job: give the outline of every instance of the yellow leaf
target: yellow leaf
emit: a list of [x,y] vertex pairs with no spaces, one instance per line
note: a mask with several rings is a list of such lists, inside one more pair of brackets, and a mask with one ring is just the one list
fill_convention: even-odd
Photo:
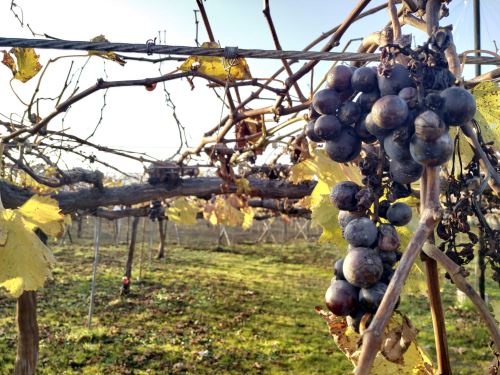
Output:
[[245,230],[246,230],[250,229],[253,223],[253,220],[255,213],[252,207],[247,206],[247,207],[242,208],[241,211],[243,212],[244,216],[242,224],[242,228]]
[[5,242],[0,243],[0,286],[6,288],[11,296],[17,298],[25,291],[32,291],[42,287],[47,279],[51,276],[50,265],[55,261],[50,251],[40,240],[30,228],[17,211],[8,209],[0,212],[0,227],[4,234]]
[[60,237],[64,232],[64,227],[65,215],[61,213],[57,201],[53,198],[34,195],[17,210],[18,213],[22,215],[25,224],[28,228],[33,229],[39,228],[49,236]]
[[477,110],[475,118],[479,122],[485,141],[494,141],[498,144],[500,141],[500,84],[497,82],[493,82],[483,82],[474,87],[472,92],[475,97],[476,101]]
[[[109,51],[108,52],[91,50],[87,52],[89,56],[98,56],[105,59],[117,62],[119,65],[124,66],[126,62],[113,52]],[[99,35],[89,40],[92,42],[96,43],[100,43],[109,42],[105,37],[104,35]]]
[[[375,375],[430,375],[434,374],[432,363],[427,355],[419,346],[415,340],[416,331],[407,317],[400,314],[394,314],[384,332],[382,351],[378,353],[373,364],[370,374]],[[345,317],[339,317],[316,308],[317,312],[323,317],[329,327],[330,333],[334,339],[337,346],[356,367],[360,353],[358,342],[359,343],[361,336],[348,326]]]
[[[218,79],[225,80],[229,79],[234,80],[243,80],[252,78],[249,68],[245,59],[243,58],[238,58],[235,65],[229,66],[226,61],[226,65],[221,57],[209,56],[189,56],[179,68],[182,71],[187,71],[196,70],[202,73]],[[219,44],[212,42],[204,42],[201,47],[204,48],[220,48]]]
[[311,224],[321,226],[323,230],[319,240],[321,242],[329,242],[342,245],[346,243],[342,236],[338,223],[338,210],[330,202],[329,195],[333,186],[342,181],[350,180],[359,184],[361,181],[361,177],[356,166],[351,164],[347,165],[336,163],[329,158],[325,151],[316,149],[314,153],[314,158],[305,160],[293,166],[290,171],[290,180],[294,183],[316,179],[317,183],[310,196],[303,202],[307,207],[311,209]]
[[249,180],[245,178],[239,178],[241,179],[236,179],[235,183],[237,188],[237,194],[250,194],[252,189],[251,188]]
[[[24,83],[28,81],[32,78],[39,72],[42,67],[39,61],[39,56],[35,52],[33,48],[20,48],[16,47],[16,48],[11,49],[9,53],[3,51],[4,56],[2,61],[4,65],[8,66],[11,70],[13,74],[15,79],[19,80]],[[10,54],[14,54],[17,64],[14,61]]]
[[209,220],[211,224],[215,225],[220,224],[231,226],[242,226],[245,219],[245,213],[240,210],[243,204],[240,198],[236,194],[232,194],[225,197],[221,196],[217,196],[214,203],[208,204],[205,207],[204,215],[205,219]]
[[169,206],[165,211],[165,216],[170,220],[174,222],[180,224],[191,225],[197,223],[197,215],[200,210],[198,206],[192,201],[185,197],[178,197],[171,202]]

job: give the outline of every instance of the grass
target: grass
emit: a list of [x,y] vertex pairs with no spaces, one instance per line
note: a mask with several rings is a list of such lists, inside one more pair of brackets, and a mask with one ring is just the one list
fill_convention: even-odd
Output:
[[[38,318],[41,336],[38,374],[163,374],[178,373],[201,374],[347,374],[353,367],[336,347],[321,318],[314,311],[314,305],[320,305],[331,276],[330,264],[341,255],[331,246],[302,242],[284,245],[240,245],[215,251],[201,248],[169,247],[165,261],[144,262],[143,279],[138,283],[138,260],[134,268],[132,294],[125,298],[118,295],[125,261],[125,247],[106,246],[102,248],[92,330],[86,328],[93,253],[91,246],[55,247],[54,252],[58,262],[54,269],[54,279],[39,294]],[[481,374],[492,357],[487,333],[469,306],[455,307],[454,286],[445,281],[443,293],[451,357],[456,374]],[[15,301],[0,296],[0,374],[11,373],[15,356]],[[420,331],[418,338],[420,344],[434,357],[432,326],[425,296],[416,294],[402,297],[401,310],[407,313]],[[496,293],[495,298],[499,296],[498,288],[490,285],[488,290]]]

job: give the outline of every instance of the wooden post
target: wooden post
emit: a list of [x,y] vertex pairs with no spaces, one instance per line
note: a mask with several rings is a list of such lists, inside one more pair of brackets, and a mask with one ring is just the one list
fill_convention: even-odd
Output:
[[138,282],[139,280],[140,282],[142,278],[143,260],[144,244],[145,240],[146,224],[146,218],[142,218],[143,223],[142,232],[142,237],[140,255],[139,274]]
[[139,217],[134,217],[132,224],[130,239],[129,249],[128,254],[122,286],[121,294],[129,294],[130,290],[131,277],[132,273],[133,258],[137,235],[137,229],[139,221]]
[[163,220],[158,220],[159,238],[159,245],[157,259],[161,259],[165,257],[165,243],[166,233],[165,229],[163,225]]
[[39,335],[36,311],[36,292],[32,291],[24,291],[17,300],[16,311],[17,309],[18,338],[17,351],[14,370],[14,375],[31,375],[35,374],[38,356],[38,349]]
[[87,326],[89,330],[91,328],[92,318],[94,307],[95,295],[97,268],[99,260],[100,235],[101,231],[101,218],[96,216],[95,220],[94,243],[94,250],[95,248],[94,257],[93,270],[92,277],[90,298],[90,302],[88,315]]
[[151,272],[152,262],[152,253],[153,249],[152,245],[153,241],[153,222],[150,220],[148,220],[148,228],[149,244],[148,242],[149,250],[148,261],[149,265],[149,269]]

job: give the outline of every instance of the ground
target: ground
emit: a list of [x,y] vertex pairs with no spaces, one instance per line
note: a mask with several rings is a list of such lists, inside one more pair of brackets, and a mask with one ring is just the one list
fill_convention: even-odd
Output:
[[[142,279],[138,282],[140,254],[138,250],[132,278],[132,294],[126,298],[119,295],[127,246],[102,245],[98,277],[96,302],[91,331],[86,328],[93,257],[92,243],[52,247],[58,262],[54,269],[54,279],[38,295],[39,305],[38,314],[41,337],[40,345],[39,374],[162,374],[178,373],[199,374],[250,374],[254,373],[327,374],[348,374],[352,367],[335,345],[323,321],[314,311],[314,306],[322,304],[323,296],[331,277],[331,263],[342,254],[333,246],[297,240],[284,245],[270,244],[239,244],[216,249],[211,245],[202,247],[169,245],[166,259],[150,261],[146,250],[143,257]],[[456,374],[483,374],[487,364],[492,358],[487,331],[468,305],[457,307],[454,287],[446,280],[443,292],[452,364]],[[11,373],[15,356],[15,301],[2,294],[0,298],[0,374]],[[434,359],[432,326],[426,298],[418,293],[403,296],[400,310],[408,314],[419,330],[418,341]],[[500,294],[497,286],[489,284],[488,290],[497,301]]]

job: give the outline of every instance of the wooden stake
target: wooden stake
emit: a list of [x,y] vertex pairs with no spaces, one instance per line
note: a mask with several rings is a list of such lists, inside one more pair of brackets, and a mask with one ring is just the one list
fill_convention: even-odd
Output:
[[96,284],[97,268],[99,260],[100,235],[101,229],[101,218],[97,217],[95,219],[94,244],[94,248],[95,250],[94,255],[94,259],[92,277],[91,288],[89,310],[88,315],[87,326],[89,330],[91,328],[93,311],[94,311],[94,305]]

